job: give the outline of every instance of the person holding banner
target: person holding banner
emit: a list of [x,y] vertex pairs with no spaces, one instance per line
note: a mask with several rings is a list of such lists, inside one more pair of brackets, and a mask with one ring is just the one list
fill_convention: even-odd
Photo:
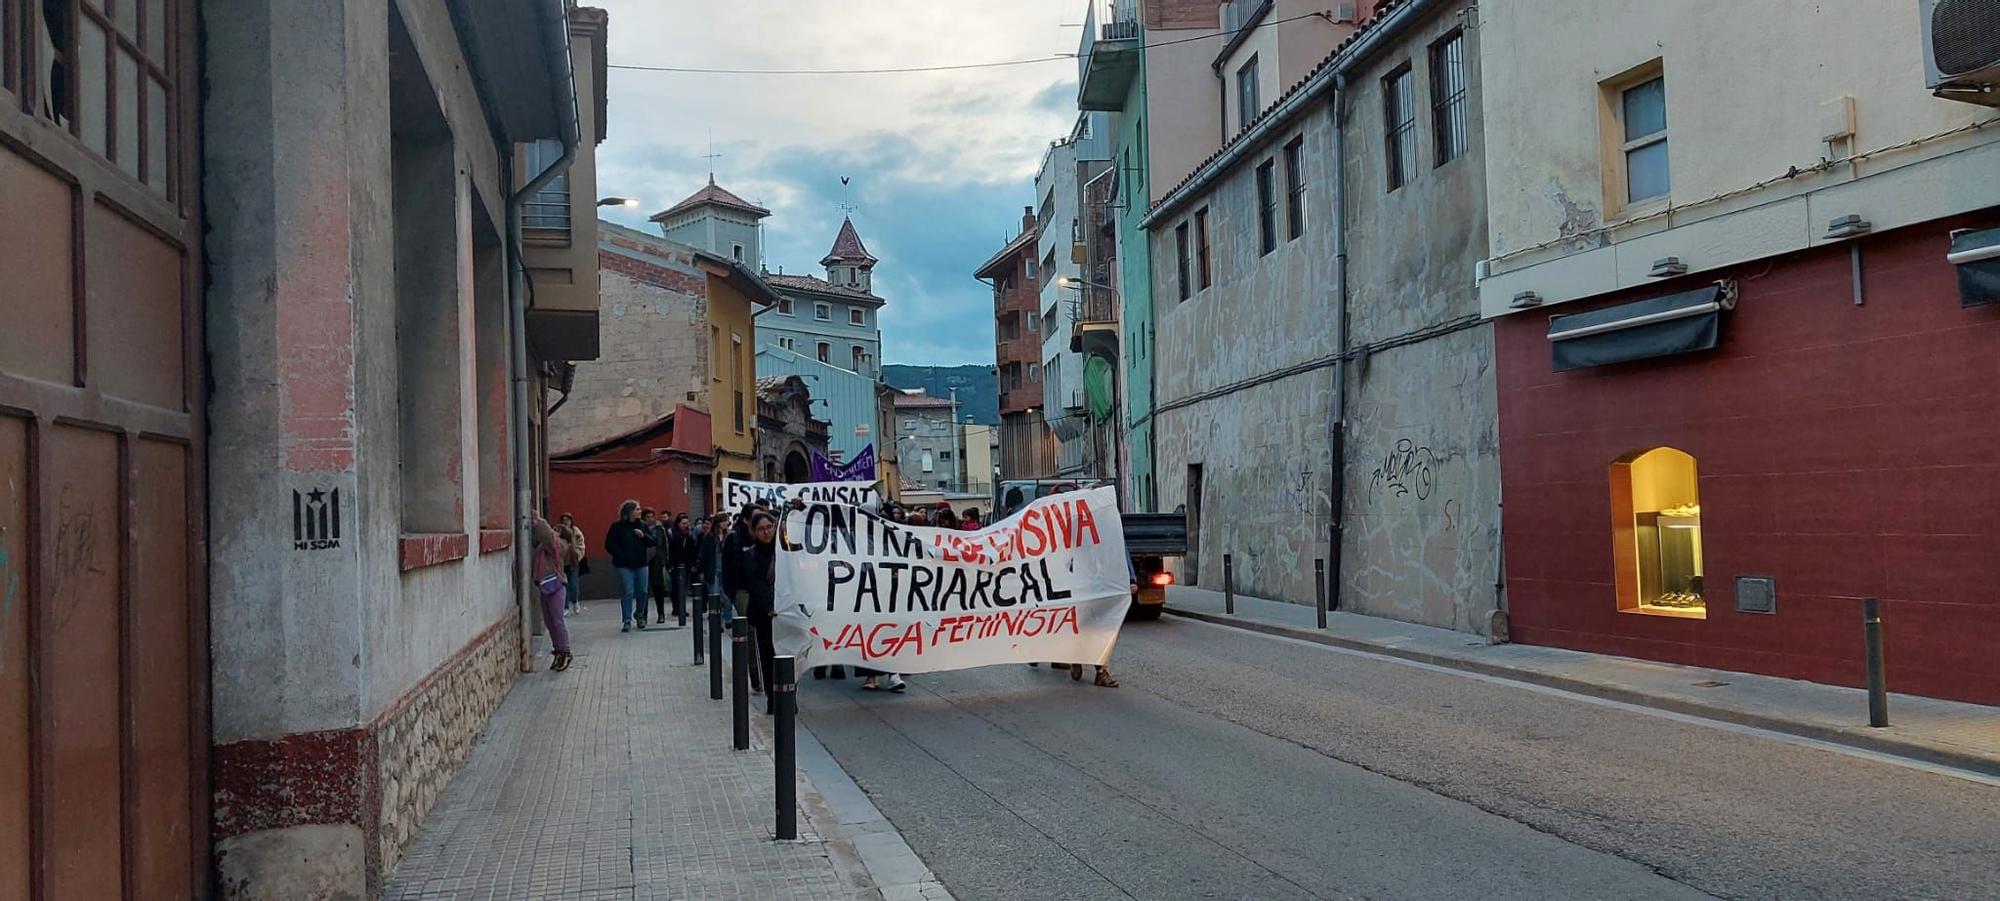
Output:
[[[754,634],[753,673],[760,673],[767,689],[773,684],[775,652],[773,634],[773,620],[776,614],[775,594],[777,517],[768,510],[758,510],[750,515],[748,533],[751,541],[737,558],[736,584],[748,598],[743,615],[749,620]],[[773,702],[767,690],[766,714],[774,713]]]
[[643,630],[648,590],[648,550],[655,543],[639,520],[640,503],[628,499],[621,504],[618,518],[608,530],[603,544],[618,574],[621,590],[622,633],[631,631],[636,603],[639,617],[639,628]]

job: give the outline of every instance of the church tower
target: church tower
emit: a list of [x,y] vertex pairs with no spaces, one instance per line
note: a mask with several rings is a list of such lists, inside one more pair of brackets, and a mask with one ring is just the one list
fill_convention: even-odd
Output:
[[850,218],[844,218],[843,223],[827,256],[821,261],[827,272],[826,280],[834,285],[852,288],[872,294],[872,268],[879,261],[868,252]]
[[761,220],[772,214],[770,210],[749,202],[716,184],[712,174],[707,185],[669,209],[651,216],[649,220],[659,224],[665,238],[721,256],[737,260],[754,272],[762,269],[761,242]]

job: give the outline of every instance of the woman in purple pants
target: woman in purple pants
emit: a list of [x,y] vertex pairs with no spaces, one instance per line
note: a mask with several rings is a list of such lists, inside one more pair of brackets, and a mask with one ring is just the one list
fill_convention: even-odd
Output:
[[538,513],[534,513],[531,528],[534,543],[531,570],[540,599],[544,624],[551,638],[554,650],[551,671],[565,671],[571,663],[572,655],[564,614],[566,587],[563,569],[566,545],[556,532]]

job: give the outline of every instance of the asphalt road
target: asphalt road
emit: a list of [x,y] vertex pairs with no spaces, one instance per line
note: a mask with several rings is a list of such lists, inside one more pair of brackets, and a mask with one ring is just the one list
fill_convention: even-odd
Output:
[[1113,662],[1124,687],[1102,690],[1045,669],[1011,666],[915,677],[906,696],[860,692],[856,681],[803,683],[801,702],[805,722],[959,899],[1236,898],[1583,899],[1728,898],[2000,898],[2000,788],[1809,747],[1170,617],[1127,626]]

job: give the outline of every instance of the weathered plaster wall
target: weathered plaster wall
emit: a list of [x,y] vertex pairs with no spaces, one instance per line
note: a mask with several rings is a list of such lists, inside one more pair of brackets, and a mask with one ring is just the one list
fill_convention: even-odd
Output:
[[[391,146],[393,92],[391,73],[391,15],[408,26],[403,60],[430,80],[429,95],[451,130],[448,158],[426,177],[441,188],[436,252],[447,255],[442,289],[427,297],[459,355],[418,377],[435,378],[455,411],[436,425],[457,440],[458,509],[443,524],[476,550],[481,496],[510,486],[481,484],[475,402],[473,232],[502,232],[492,200],[506,196],[495,146],[443,0],[348,0],[340,4],[217,0],[204,4],[204,151],[211,361],[211,626],[216,850],[224,897],[361,897],[369,894],[385,862],[376,732],[426,680],[434,680],[482,636],[498,643],[509,666],[484,680],[498,693],[512,676],[519,640],[510,594],[511,547],[402,573],[403,522],[397,304]],[[332,546],[301,547],[294,532],[293,504],[339,492],[340,540]],[[439,784],[449,777],[452,759],[424,758],[410,774]],[[476,732],[488,708],[476,708],[459,729]]]
[[[1155,434],[1159,508],[1171,510],[1186,504],[1188,466],[1201,465],[1205,476],[1196,567],[1200,585],[1220,586],[1223,553],[1235,554],[1236,589],[1250,595],[1310,603],[1314,597],[1312,560],[1326,555],[1330,453],[1328,447],[1334,300],[1330,113],[1321,105],[1269,141],[1204,193],[1150,229],[1154,312],[1158,320],[1154,372],[1158,392]],[[1207,208],[1215,279],[1210,287],[1179,302],[1175,227]],[[1304,137],[1307,225],[1301,238],[1286,239],[1282,146],[1298,134]],[[1254,167],[1277,157],[1278,245],[1270,254],[1261,254]]]
[[1500,494],[1495,372],[1491,328],[1478,323],[1475,264],[1486,256],[1484,147],[1479,126],[1482,93],[1477,70],[1477,32],[1468,30],[1467,151],[1449,162],[1436,166],[1432,105],[1422,102],[1418,111],[1419,165],[1408,184],[1387,192],[1381,81],[1391,68],[1411,60],[1417,98],[1432,97],[1430,67],[1422,63],[1430,46],[1459,25],[1459,4],[1411,27],[1394,50],[1351,76],[1344,163],[1348,225],[1349,347],[1357,350],[1348,369],[1348,387],[1341,604],[1349,610],[1483,634],[1497,599]]
[[550,417],[550,448],[557,454],[655,423],[682,404],[710,411],[707,277],[692,264],[692,249],[651,236],[629,241],[628,230],[606,224],[599,257],[601,269],[600,348],[598,360],[579,362],[568,401]]

